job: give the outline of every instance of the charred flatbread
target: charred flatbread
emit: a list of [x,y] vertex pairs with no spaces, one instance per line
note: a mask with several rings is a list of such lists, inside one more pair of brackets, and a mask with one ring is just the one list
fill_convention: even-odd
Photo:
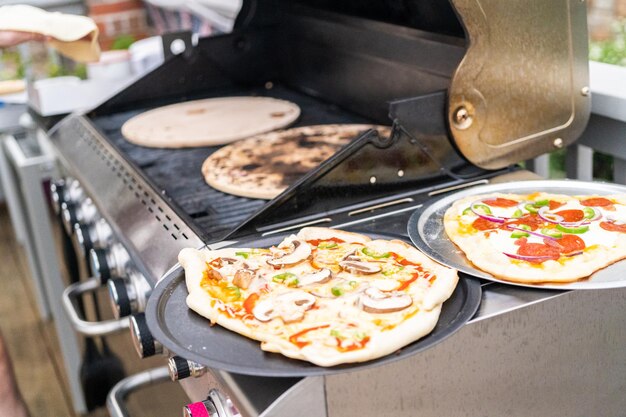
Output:
[[370,129],[376,129],[382,134],[388,134],[389,128],[381,126],[367,125],[318,125],[297,128],[274,132],[246,139],[224,147],[209,156],[202,166],[202,172],[207,183],[214,188],[227,193],[250,198],[271,199],[279,194],[305,174],[317,166],[355,138]]
[[145,112],[130,119],[122,127],[122,134],[128,141],[142,146],[160,148],[174,148],[212,146],[225,144],[255,135],[286,127],[295,121],[300,116],[300,108],[292,102],[266,97],[223,97],[185,102],[162,107]]
[[505,194],[499,193],[467,197],[455,202],[444,214],[444,226],[447,235],[465,254],[469,261],[478,268],[504,280],[523,283],[570,282],[585,278],[597,271],[626,257],[626,195],[580,195],[576,196],[537,192],[528,194]]
[[320,366],[327,366],[372,360],[391,353],[431,332],[438,320],[442,303],[450,297],[458,281],[457,271],[435,263],[409,244],[396,240],[372,240],[365,235],[324,228],[304,228],[296,235],[287,236],[278,246],[265,248],[184,249],[178,256],[184,271],[188,291],[187,304],[193,311],[230,330],[260,342],[263,350],[310,362]]

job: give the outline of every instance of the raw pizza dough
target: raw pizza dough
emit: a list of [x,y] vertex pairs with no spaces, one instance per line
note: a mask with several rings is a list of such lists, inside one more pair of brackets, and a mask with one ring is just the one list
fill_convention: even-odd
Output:
[[[626,195],[594,196],[573,196],[538,192],[524,195],[499,193],[467,197],[455,202],[444,214],[444,225],[447,235],[465,254],[468,260],[478,268],[502,279],[522,283],[569,282],[588,277],[595,272],[626,257]],[[473,203],[474,211],[501,219],[502,223],[479,217],[469,208]],[[539,215],[539,211],[550,220],[546,221]],[[491,213],[483,213],[486,205]],[[510,207],[499,207],[498,204],[508,204]]]
[[100,54],[100,48],[98,42],[98,28],[91,18],[83,16],[64,14],[57,12],[48,12],[32,6],[24,5],[9,5],[0,7],[0,30],[27,32],[40,34],[52,38],[47,42],[62,54],[74,60],[81,62],[91,62],[98,61]]
[[294,122],[300,116],[300,108],[292,102],[266,97],[223,97],[186,102],[166,106],[151,110],[134,117],[122,125],[122,133],[127,140],[141,146],[160,148],[171,148],[194,147],[221,145],[262,133],[285,127]]
[[243,140],[217,150],[203,163],[202,172],[206,181],[210,186],[226,193],[251,198],[272,199],[298,180],[298,179],[334,154],[342,147],[369,129],[376,129],[382,134],[389,134],[389,128],[375,125],[318,125],[297,128],[265,134]]
[[364,235],[323,228],[304,228],[298,234],[287,237],[278,246],[267,249],[228,248],[212,251],[208,250],[184,249],[179,255],[179,260],[185,271],[188,307],[213,322],[244,336],[260,341],[262,349],[323,366],[372,360],[391,353],[431,332],[438,320],[442,303],[450,297],[458,281],[457,272],[433,262],[412,246],[397,240],[372,240]]

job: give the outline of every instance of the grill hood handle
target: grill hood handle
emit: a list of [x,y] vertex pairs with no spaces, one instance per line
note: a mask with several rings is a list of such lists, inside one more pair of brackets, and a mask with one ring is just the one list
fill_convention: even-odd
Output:
[[88,280],[69,285],[63,292],[62,297],[63,306],[73,328],[80,333],[89,336],[103,336],[125,330],[130,328],[129,318],[125,317],[118,320],[110,320],[95,322],[86,321],[81,318],[76,309],[73,300],[77,299],[84,294],[95,291],[103,287],[100,279],[96,278],[90,278]]
[[120,381],[112,388],[107,397],[107,409],[111,417],[129,417],[131,416],[125,405],[125,400],[128,395],[144,387],[168,381],[170,381],[169,371],[167,366],[163,366],[132,375]]

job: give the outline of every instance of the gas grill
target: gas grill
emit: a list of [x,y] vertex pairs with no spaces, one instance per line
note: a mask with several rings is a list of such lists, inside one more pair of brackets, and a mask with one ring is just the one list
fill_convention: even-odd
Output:
[[[274,1],[245,1],[233,33],[199,40],[198,45],[166,60],[164,64],[88,113],[69,115],[47,133],[66,177],[53,186],[53,195],[70,230],[80,230],[77,246],[105,240],[107,245],[88,245],[92,279],[69,286],[64,301],[77,330],[87,334],[106,334],[129,328],[140,356],[167,353],[170,371],[158,367],[120,382],[109,395],[109,411],[116,416],[128,415],[122,400],[132,389],[171,377],[180,381],[193,403],[185,409],[186,415],[243,416],[456,415],[530,415],[544,415],[594,409],[598,404],[575,394],[586,387],[582,375],[598,375],[620,360],[618,339],[600,348],[596,340],[615,326],[614,320],[581,329],[577,317],[600,323],[605,314],[619,318],[626,292],[557,292],[516,288],[466,279],[469,286],[483,288],[482,303],[475,317],[452,338],[422,353],[376,367],[357,367],[346,373],[316,373],[274,378],[229,372],[177,356],[153,338],[142,312],[158,282],[173,266],[182,247],[218,247],[235,241],[265,238],[312,224],[407,237],[407,221],[415,209],[451,191],[480,184],[534,178],[513,165],[573,142],[584,128],[590,111],[587,82],[585,4],[578,1],[545,2],[541,0],[502,3],[496,0],[330,2],[324,0]],[[270,202],[227,195],[206,185],[200,172],[201,163],[218,147],[186,149],[148,149],[128,143],[121,135],[121,125],[133,116],[156,106],[202,98],[241,95],[267,96],[294,101],[303,111],[295,126],[334,123],[373,123],[393,126],[389,138],[369,130]],[[107,281],[118,319],[102,323],[86,322],[73,313],[73,301]],[[579,364],[578,356],[599,348],[606,359],[605,363]],[[607,390],[614,403],[601,405],[615,416],[625,400],[615,391]],[[99,219],[110,227],[110,236],[102,240],[95,222]],[[610,387],[618,386],[619,374],[607,373],[601,378]],[[556,394],[543,389],[547,386],[564,387],[560,378],[566,375],[567,387]],[[533,405],[520,405],[519,386],[526,397],[533,396]],[[609,306],[601,315],[590,306],[599,301]],[[546,320],[547,316],[561,322],[558,331]],[[539,377],[543,382],[533,387],[526,383]]]

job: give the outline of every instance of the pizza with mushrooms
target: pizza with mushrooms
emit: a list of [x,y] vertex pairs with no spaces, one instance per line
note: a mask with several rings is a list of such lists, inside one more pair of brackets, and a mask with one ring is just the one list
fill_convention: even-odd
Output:
[[372,240],[365,235],[326,228],[304,228],[298,234],[288,236],[277,245],[267,248],[227,248],[216,250],[183,249],[178,258],[184,269],[188,292],[187,303],[190,308],[211,321],[244,336],[260,341],[263,350],[310,362],[320,366],[327,366],[371,360],[391,353],[431,332],[438,320],[442,304],[453,292],[458,280],[456,271],[433,262],[412,246],[398,240]]
[[465,254],[468,260],[476,267],[504,280],[524,283],[569,282],[588,277],[595,272],[626,257],[626,195],[600,196],[596,195],[576,196],[538,192],[530,194],[495,194],[472,196],[456,201],[444,214],[444,225],[447,235]]

